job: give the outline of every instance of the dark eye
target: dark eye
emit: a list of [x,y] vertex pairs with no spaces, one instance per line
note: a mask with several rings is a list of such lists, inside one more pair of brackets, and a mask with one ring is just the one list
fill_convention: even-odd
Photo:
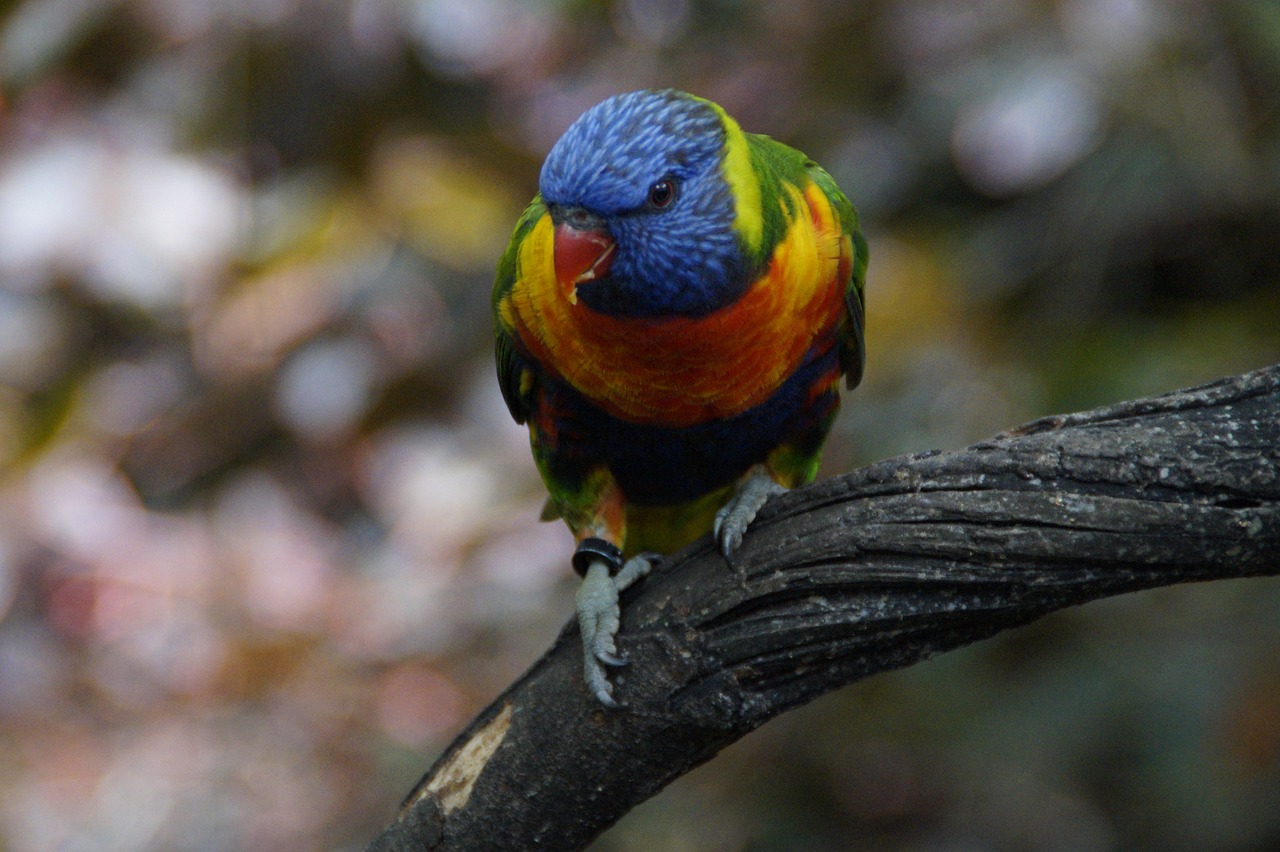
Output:
[[648,203],[651,208],[660,209],[669,206],[675,197],[675,185],[671,179],[664,179],[656,182],[649,188]]

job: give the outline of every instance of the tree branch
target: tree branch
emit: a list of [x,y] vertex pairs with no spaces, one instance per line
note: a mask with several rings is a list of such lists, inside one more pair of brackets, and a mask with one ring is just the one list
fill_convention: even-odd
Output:
[[706,540],[685,549],[624,597],[620,647],[632,661],[614,680],[625,710],[608,712],[589,695],[582,682],[579,638],[572,622],[549,651],[475,719],[431,768],[371,850],[581,848],[634,806],[773,716],[862,677],[914,663],[1071,605],[1126,592],[1183,582],[1280,574],[1280,370],[1280,365],[1172,394],[1034,422],[963,450],[896,457],[770,500],[729,568]]

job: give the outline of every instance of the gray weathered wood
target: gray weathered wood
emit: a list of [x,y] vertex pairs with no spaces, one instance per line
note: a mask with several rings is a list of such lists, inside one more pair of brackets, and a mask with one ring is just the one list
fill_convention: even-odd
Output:
[[616,678],[616,694],[627,706],[617,713],[602,709],[583,687],[576,627],[568,625],[553,647],[469,726],[429,771],[403,810],[370,849],[579,849],[634,806],[771,717],[854,680],[914,663],[1074,604],[1135,590],[1184,582],[1280,573],[1280,365],[1173,394],[1037,421],[963,450],[893,458],[774,499],[763,509],[730,569],[705,540],[679,554],[624,598],[620,646],[633,663]]

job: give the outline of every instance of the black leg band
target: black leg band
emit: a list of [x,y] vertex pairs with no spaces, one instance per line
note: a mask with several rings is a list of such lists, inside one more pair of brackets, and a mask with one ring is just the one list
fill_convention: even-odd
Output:
[[623,563],[621,550],[617,547],[604,539],[593,537],[586,539],[579,543],[572,558],[572,567],[580,576],[584,576],[593,561],[599,560],[608,564],[610,576],[616,575],[621,568]]

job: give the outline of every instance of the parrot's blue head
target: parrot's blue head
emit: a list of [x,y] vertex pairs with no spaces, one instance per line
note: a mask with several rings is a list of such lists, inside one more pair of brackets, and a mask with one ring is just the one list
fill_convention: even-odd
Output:
[[612,97],[587,111],[573,123],[548,154],[540,174],[540,192],[556,226],[556,265],[561,284],[593,309],[608,314],[643,317],[702,316],[732,301],[746,288],[748,272],[735,227],[735,201],[722,169],[727,133],[722,113],[708,102],[675,90],[645,90]]

